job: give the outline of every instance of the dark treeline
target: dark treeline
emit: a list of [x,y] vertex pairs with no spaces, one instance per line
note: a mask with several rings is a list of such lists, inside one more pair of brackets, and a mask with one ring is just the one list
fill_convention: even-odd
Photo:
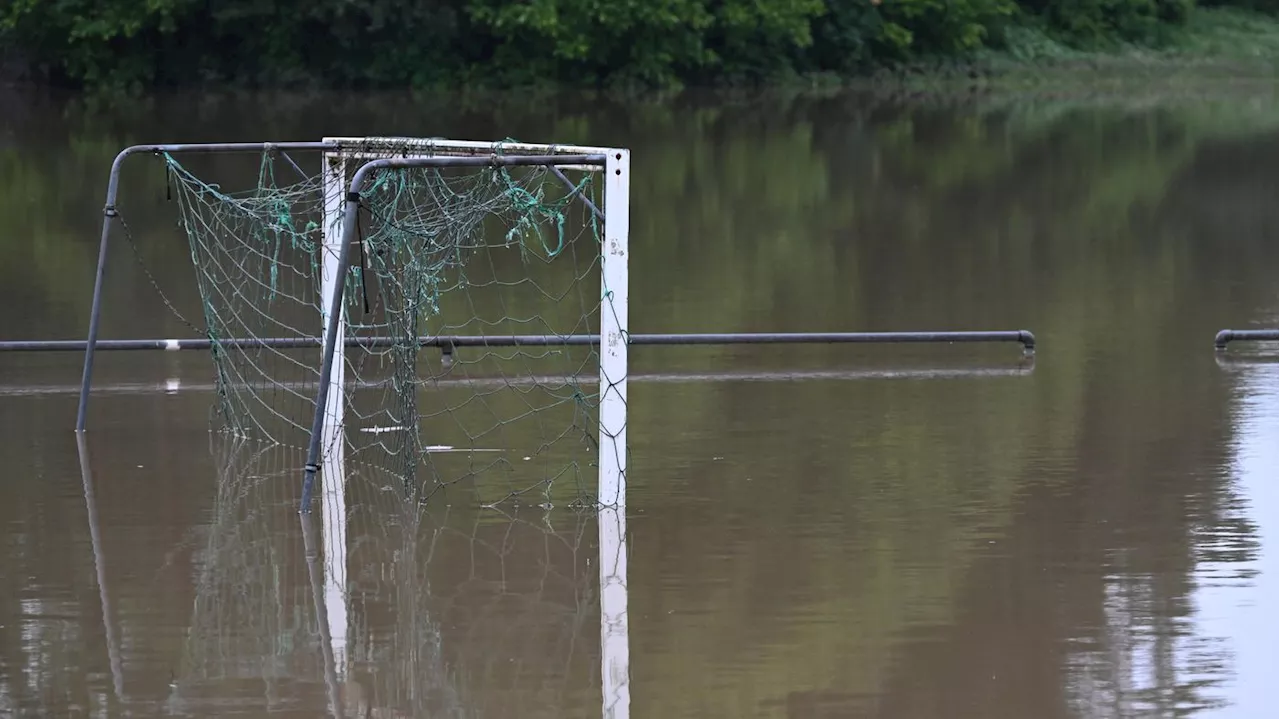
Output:
[[[256,86],[424,87],[443,84],[497,86],[538,83],[651,87],[751,81],[817,73],[850,76],[921,61],[964,60],[985,49],[1002,49],[1010,27],[1032,28],[1068,46],[1088,47],[1115,42],[1159,44],[1194,12],[1198,0],[146,0],[10,0],[0,4],[0,78],[77,87],[176,87],[210,83]],[[1275,0],[1199,0],[1199,4],[1234,6],[1275,15]]]

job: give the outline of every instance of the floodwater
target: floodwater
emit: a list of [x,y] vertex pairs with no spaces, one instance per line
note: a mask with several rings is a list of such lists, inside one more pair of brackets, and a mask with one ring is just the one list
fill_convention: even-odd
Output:
[[[352,493],[343,523],[326,511],[297,515],[301,458],[233,445],[211,430],[213,366],[206,352],[102,352],[83,444],[73,432],[80,353],[0,353],[0,697],[3,716],[738,717],[1260,717],[1277,715],[1278,369],[1275,343],[1241,343],[1215,354],[1216,331],[1277,326],[1277,97],[1274,85],[1184,96],[886,99],[855,95],[707,98],[662,104],[550,97],[435,101],[420,98],[242,97],[152,99],[118,106],[11,95],[0,106],[0,339],[81,339],[86,335],[106,173],[118,149],[140,142],[301,140],[333,135],[401,135],[618,145],[632,148],[630,321],[632,332],[1033,330],[1040,344],[1033,362],[1015,344],[809,347],[632,347],[629,480],[624,534],[618,517],[568,509],[436,501],[412,517],[386,498]],[[102,321],[103,339],[191,337],[151,282],[186,316],[200,316],[199,296],[159,163],[137,157],[124,171],[120,208],[137,241],[112,245]]]

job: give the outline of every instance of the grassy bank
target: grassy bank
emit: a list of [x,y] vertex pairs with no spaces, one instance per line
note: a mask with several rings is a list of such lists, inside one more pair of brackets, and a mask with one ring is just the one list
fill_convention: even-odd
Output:
[[1146,46],[1118,43],[1083,49],[1067,47],[1039,29],[1028,27],[1011,29],[1007,36],[1007,48],[983,54],[979,60],[989,73],[1007,84],[1032,86],[1047,82],[1061,82],[1069,77],[1080,83],[1111,83],[1139,79],[1160,82],[1176,82],[1187,77],[1203,78],[1216,77],[1226,80],[1276,80],[1278,43],[1277,19],[1251,12],[1225,8],[1198,8],[1193,10],[1185,26],[1169,28],[1162,41]]
[[798,82],[812,86],[847,87],[891,93],[940,94],[982,92],[1064,96],[1120,94],[1132,98],[1188,93],[1233,94],[1246,90],[1275,96],[1279,68],[1280,40],[1276,18],[1246,10],[1202,7],[1193,9],[1184,25],[1166,28],[1161,37],[1145,43],[1101,42],[1086,46],[1067,44],[1039,25],[1024,23],[1006,28],[1002,41],[960,58],[940,58],[885,68],[863,77],[842,78],[829,74],[809,75]]

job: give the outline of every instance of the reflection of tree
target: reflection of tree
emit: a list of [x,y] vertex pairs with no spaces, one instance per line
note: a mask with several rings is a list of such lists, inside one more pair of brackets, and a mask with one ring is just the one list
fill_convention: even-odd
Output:
[[1065,701],[1075,715],[1092,717],[1167,716],[1186,715],[1222,704],[1204,695],[1206,689],[1229,676],[1229,667],[1222,661],[1221,650],[1211,638],[1195,638],[1193,623],[1186,618],[1187,609],[1180,600],[1158,595],[1161,577],[1127,574],[1119,566],[1115,575],[1106,578],[1102,611],[1104,618],[1101,626],[1089,628],[1087,635],[1073,638],[1079,647],[1067,657],[1064,675]]
[[[819,256],[831,247],[844,282],[821,288],[822,274],[809,275],[808,303],[781,304],[790,265],[762,274],[751,300],[721,315],[714,297],[695,296],[688,305],[718,321],[756,303],[747,314],[790,323],[800,307],[840,307],[819,320],[874,327],[1032,324],[1052,346],[1053,367],[1040,363],[1035,382],[969,395],[961,384],[909,391],[900,386],[759,388],[755,394],[694,385],[683,396],[634,401],[636,425],[663,422],[665,436],[706,438],[705,455],[732,456],[738,445],[717,450],[705,427],[770,425],[746,462],[697,465],[701,491],[714,498],[706,510],[660,517],[662,545],[637,557],[637,576],[680,572],[696,590],[667,593],[643,652],[701,665],[733,665],[751,690],[730,697],[747,708],[759,697],[799,699],[804,687],[821,687],[814,702],[858,704],[842,694],[872,696],[887,682],[884,716],[945,716],[961,696],[993,705],[1026,700],[1028,716],[1053,716],[1063,705],[1045,706],[1071,669],[1030,660],[1062,658],[1063,613],[1098,612],[1078,619],[1080,627],[1100,626],[1106,592],[1080,566],[1111,567],[1114,553],[1140,546],[1139,566],[1115,581],[1138,583],[1126,596],[1147,597],[1148,625],[1174,632],[1154,619],[1183,611],[1193,565],[1169,559],[1195,541],[1200,524],[1222,527],[1213,505],[1225,496],[1221,489],[1167,482],[1175,467],[1206,467],[1205,452],[1217,439],[1222,397],[1203,377],[1214,368],[1188,350],[1189,337],[1210,337],[1227,305],[1218,289],[1186,286],[1224,226],[1197,216],[1195,234],[1181,219],[1203,212],[1204,178],[1194,172],[1227,143],[1212,136],[1237,132],[1242,153],[1274,148],[1274,137],[1248,133],[1275,120],[1237,124],[1204,109],[1062,113],[1029,128],[1025,118],[983,113],[980,105],[931,113],[912,105],[885,112],[910,118],[929,130],[895,145],[827,121],[813,144],[845,159],[846,178],[833,178],[830,192],[861,211],[837,231],[824,235],[819,220],[804,225]],[[1275,262],[1274,215],[1261,211],[1274,195],[1274,177],[1237,177],[1213,190],[1261,207],[1237,216],[1244,237],[1230,263],[1207,276],[1231,280],[1231,292],[1274,286],[1261,274]],[[904,633],[953,624],[961,651],[936,668],[933,650],[909,645],[907,669],[893,669],[893,651]],[[1157,646],[1163,691],[1188,692],[1199,678],[1170,672],[1168,657],[1181,654],[1187,639]],[[697,689],[680,682],[690,667],[664,664],[659,682],[675,715]],[[1004,530],[1012,536],[997,551],[1028,556],[1028,564],[994,575],[983,556]],[[1139,538],[1106,534],[1156,510],[1157,535]],[[725,555],[748,537],[769,537],[730,567],[700,557]],[[1076,455],[1103,458],[1077,476],[1044,470]],[[838,511],[848,534],[794,533]],[[1042,585],[1063,587],[1066,597],[1042,597],[1045,609],[1019,601]],[[736,241],[732,261],[742,262],[768,240]],[[998,640],[981,631],[985,621],[1019,627]],[[999,647],[1008,661],[981,659],[983,645]],[[830,625],[773,620],[793,616],[820,617]],[[768,654],[743,668],[734,659],[754,651]],[[963,420],[939,416],[957,405],[972,413]],[[831,556],[846,541],[860,550],[838,560]],[[1026,519],[1028,494],[1046,506]],[[786,484],[746,482],[751,477],[788,477]],[[1079,506],[1102,516],[1072,516],[1067,508]],[[1151,447],[1152,457],[1135,457],[1132,447]],[[749,530],[733,524],[741,516],[753,517]],[[691,265],[699,261],[696,247],[685,247]],[[1008,602],[993,596],[996,587],[1007,587]],[[927,690],[921,676],[945,686]],[[914,299],[927,286],[929,301]]]
[[[988,274],[979,268],[996,262],[1013,288],[1043,262],[1080,266],[1080,250],[1137,204],[1151,205],[1206,141],[1274,127],[1275,106],[1214,97],[1200,103],[1101,105],[1081,99],[1017,103],[997,98],[951,103],[904,103],[860,94],[827,98],[786,97],[718,106],[699,101],[635,106],[564,99],[540,113],[511,97],[478,111],[476,107],[388,106],[385,98],[277,97],[256,109],[249,129],[233,102],[153,103],[146,115],[166,128],[204,128],[175,139],[204,140],[240,137],[319,136],[340,117],[344,126],[410,134],[424,116],[453,136],[626,142],[637,152],[632,190],[635,306],[645,308],[646,329],[774,329],[806,323],[825,330],[829,317],[809,311],[815,296],[847,307],[840,319],[857,328],[878,328],[887,307],[910,313],[904,298],[875,296],[877,273],[926,274],[961,300],[954,316],[910,318],[910,324],[975,322],[966,312]],[[85,282],[65,264],[44,266],[33,257],[92,259],[103,179],[115,151],[129,142],[154,140],[141,116],[127,134],[111,128],[136,107],[92,112],[72,107],[64,120],[44,123],[39,134],[57,140],[4,150],[0,186],[16,187],[5,233],[31,242],[0,245],[16,255],[2,267],[41,268],[39,284],[63,313],[87,304]],[[172,225],[163,172],[141,157],[128,164],[121,210],[134,219],[145,256],[160,269],[182,307],[197,308],[199,300],[187,285],[189,258]],[[127,251],[113,256],[113,269],[141,306],[155,307],[147,323],[170,322],[137,271]],[[1040,227],[1063,222],[1084,236],[1073,242],[1043,242]],[[42,225],[30,225],[32,204],[63,210],[40,214]],[[929,261],[893,262],[899,252],[926,255]],[[129,299],[118,286],[107,299],[117,303]],[[51,160],[49,147],[70,146]]]
[[[1227,645],[1201,627],[1194,595],[1215,583],[1250,581],[1235,568],[1256,558],[1256,528],[1243,518],[1242,502],[1225,467],[1231,434],[1240,431],[1227,419],[1233,397],[1210,357],[1186,352],[1183,338],[1153,328],[1135,333],[1130,344],[1105,350],[1096,370],[1086,378],[1079,434],[1060,465],[1027,476],[1009,527],[990,549],[978,552],[955,599],[956,615],[950,625],[935,628],[943,640],[905,648],[875,717],[932,716],[956,706],[997,706],[1010,715],[1052,717],[1177,716],[1222,703],[1223,687],[1238,668]],[[1123,370],[1121,365],[1162,367],[1159,385]],[[1174,306],[1170,313],[1188,312],[1190,308]]]

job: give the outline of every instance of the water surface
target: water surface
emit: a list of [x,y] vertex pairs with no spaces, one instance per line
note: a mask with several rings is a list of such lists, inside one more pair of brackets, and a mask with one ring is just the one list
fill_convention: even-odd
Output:
[[[338,703],[403,716],[601,716],[604,684],[639,717],[1264,716],[1276,714],[1277,364],[1274,344],[1238,345],[1215,357],[1215,331],[1277,326],[1276,94],[1273,85],[1226,96],[887,100],[852,94],[625,103],[574,98],[436,101],[405,97],[160,98],[113,108],[66,100],[7,98],[0,145],[0,338],[81,339],[87,325],[106,171],[119,148],[138,142],[314,139],[327,135],[407,135],[621,145],[632,148],[631,325],[634,332],[1032,329],[1040,344],[1033,364],[1014,346],[633,348],[627,546],[628,662],[620,684],[601,676],[600,520],[568,509],[433,507],[416,522],[381,496],[349,496],[345,593],[327,586],[322,519],[307,532],[295,510],[299,457],[232,444],[210,433],[211,365],[203,353],[102,353],[84,446],[72,434],[80,355],[0,354],[0,450],[10,474],[0,491],[0,710],[22,716],[320,716]],[[102,337],[190,337],[191,331],[160,299],[149,275],[184,317],[200,315],[187,244],[175,229],[161,166],[142,157],[126,167],[120,206],[135,240],[112,247]]]

